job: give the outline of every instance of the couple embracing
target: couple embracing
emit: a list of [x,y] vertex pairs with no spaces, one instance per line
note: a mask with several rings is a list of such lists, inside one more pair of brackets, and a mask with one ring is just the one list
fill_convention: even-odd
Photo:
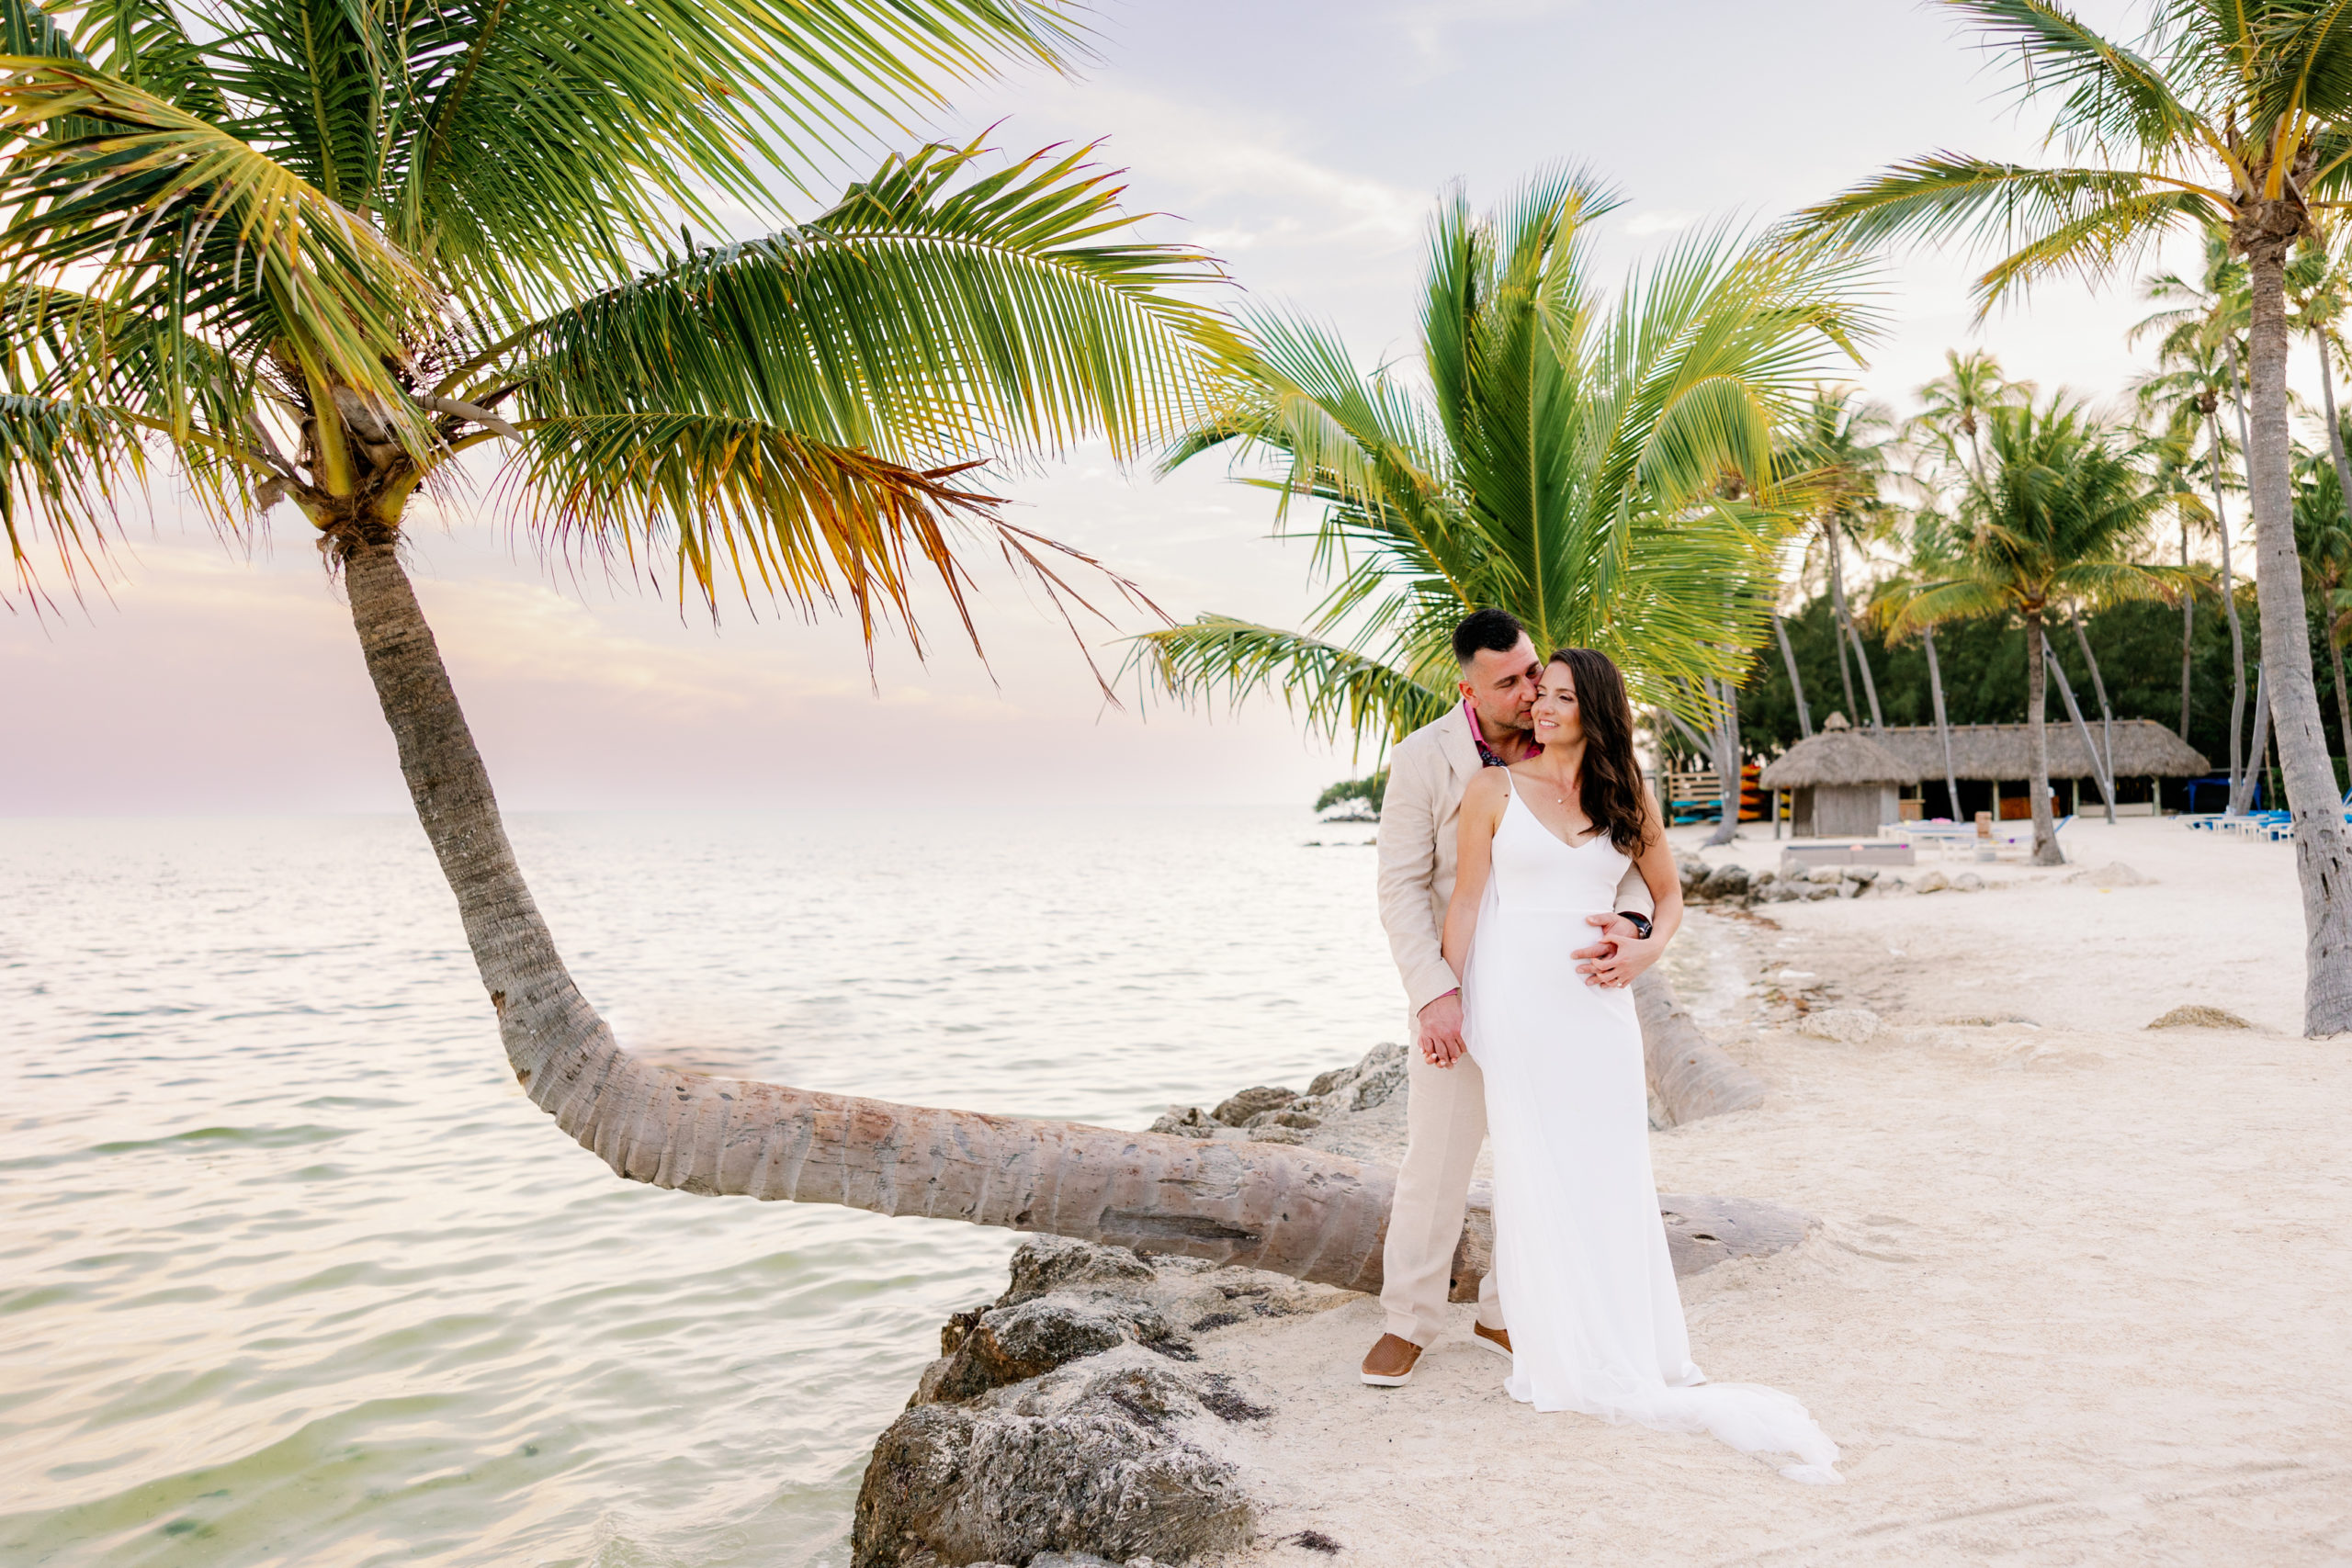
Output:
[[1414,1012],[1408,1067],[1408,1141],[1385,1245],[1385,1333],[1363,1362],[1364,1383],[1401,1387],[1443,1325],[1451,1268],[1479,1146],[1491,1136],[1495,1176],[1495,1266],[1480,1284],[1475,1339],[1512,1363],[1505,1390],[1520,1402],[1675,1431],[1707,1431],[1742,1451],[1795,1455],[1784,1476],[1835,1483],[1838,1450],[1792,1396],[1756,1384],[1708,1384],[1692,1360],[1651,1172],[1645,1059],[1629,985],[1671,942],[1683,914],[1678,873],[1635,757],[1633,711],[1618,668],[1593,649],[1564,649],[1542,659],[1516,618],[1494,609],[1465,618],[1453,636],[1464,704],[1396,746],[1379,832],[1380,912]]

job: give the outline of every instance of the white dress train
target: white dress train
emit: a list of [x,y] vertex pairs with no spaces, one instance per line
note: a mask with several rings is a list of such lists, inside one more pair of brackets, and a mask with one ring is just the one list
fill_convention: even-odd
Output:
[[1586,917],[1607,911],[1629,862],[1605,837],[1572,847],[1546,829],[1511,788],[1493,844],[1493,870],[1478,918],[1464,987],[1466,1043],[1483,1072],[1495,1173],[1495,1264],[1499,1299],[1515,1353],[1506,1392],[1543,1411],[1568,1410],[1675,1432],[1709,1432],[1740,1451],[1795,1455],[1781,1474],[1810,1483],[1837,1483],[1838,1450],[1793,1396],[1758,1384],[1708,1384],[1693,1362],[1656,1193],[1648,1141],[1645,1072],[1638,1022],[1630,991],[1588,987],[1568,954],[1596,936]]

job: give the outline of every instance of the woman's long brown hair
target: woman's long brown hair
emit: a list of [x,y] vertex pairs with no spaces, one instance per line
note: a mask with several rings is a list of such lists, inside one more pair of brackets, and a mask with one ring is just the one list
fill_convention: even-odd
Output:
[[1587,818],[1596,829],[1606,833],[1620,852],[1635,859],[1646,846],[1645,794],[1634,745],[1635,721],[1621,671],[1605,654],[1589,648],[1561,648],[1550,654],[1547,663],[1565,666],[1571,675],[1586,741],[1580,784],[1580,802]]

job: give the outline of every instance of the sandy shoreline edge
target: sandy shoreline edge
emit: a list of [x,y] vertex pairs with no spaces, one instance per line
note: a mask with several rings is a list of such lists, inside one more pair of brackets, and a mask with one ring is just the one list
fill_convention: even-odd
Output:
[[[860,1504],[857,1568],[963,1563],[1370,1563],[2039,1562],[2352,1562],[2352,1427],[2336,1395],[2352,1366],[2340,1315],[2352,1269],[2342,1223],[2352,1183],[2340,1109],[2352,1087],[2352,1050],[2293,1035],[2301,921],[2288,857],[2146,821],[2074,833],[2076,862],[2136,867],[2136,882],[2099,887],[2083,868],[1979,867],[1984,890],[1792,902],[1696,918],[1674,979],[1710,1032],[1772,1089],[1759,1107],[1653,1134],[1662,1190],[1747,1194],[1792,1204],[1819,1224],[1782,1255],[1731,1260],[1682,1281],[1700,1361],[1718,1380],[1770,1382],[1802,1397],[1847,1451],[1848,1487],[1825,1494],[1710,1441],[1525,1411],[1499,1392],[1504,1363],[1471,1345],[1466,1314],[1404,1391],[1365,1390],[1351,1374],[1379,1320],[1367,1297],[1181,1260],[1100,1259],[1076,1243],[1027,1243],[989,1335],[968,1313],[925,1382],[1003,1375],[1090,1338],[1100,1346],[954,1404],[920,1404],[883,1437]],[[1292,1134],[1365,1158],[1395,1159],[1403,1097],[1374,1089],[1368,1102]],[[2146,1027],[2177,1005],[2215,1007],[2254,1021],[2252,1029]],[[1317,1081],[1327,1096],[1381,1077],[1380,1052]],[[1093,1444],[1041,1448],[1023,1468],[1021,1438],[1058,1421]],[[1709,859],[1773,863],[1770,840]],[[986,1539],[1014,1548],[999,1560],[969,1552]]]

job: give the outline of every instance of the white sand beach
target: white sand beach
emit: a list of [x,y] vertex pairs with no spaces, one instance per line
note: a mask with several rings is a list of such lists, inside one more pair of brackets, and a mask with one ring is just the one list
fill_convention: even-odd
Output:
[[[2352,1562],[2352,1043],[2299,1036],[2302,935],[2290,846],[2218,841],[2162,820],[2070,826],[2066,869],[1973,864],[1985,891],[1883,895],[1694,917],[1676,977],[1712,1033],[1772,1087],[1763,1106],[1654,1135],[1658,1183],[1665,1190],[1746,1194],[1797,1205],[1821,1223],[1805,1245],[1770,1259],[1724,1264],[1683,1284],[1700,1364],[1716,1380],[1765,1382],[1798,1394],[1845,1449],[1845,1487],[1804,1487],[1712,1440],[1534,1414],[1501,1393],[1502,1362],[1469,1342],[1468,1310],[1404,1391],[1365,1389],[1353,1368],[1380,1326],[1371,1300],[1204,1341],[1209,1360],[1260,1385],[1275,1413],[1235,1440],[1265,1500],[1261,1537],[1234,1564],[1334,1561],[1364,1565],[1790,1562],[2318,1564]],[[1860,1045],[1804,1034],[1769,978],[1789,969],[1818,976],[1809,1005],[1869,1008],[1886,1027]],[[2229,1009],[2254,1028],[2146,1029],[2183,1002]],[[2118,861],[2153,881],[2103,891],[2077,874]],[[1761,868],[1779,849],[1755,828],[1731,855]],[[1311,1530],[1345,1549],[1328,1558],[1299,1540]]]

